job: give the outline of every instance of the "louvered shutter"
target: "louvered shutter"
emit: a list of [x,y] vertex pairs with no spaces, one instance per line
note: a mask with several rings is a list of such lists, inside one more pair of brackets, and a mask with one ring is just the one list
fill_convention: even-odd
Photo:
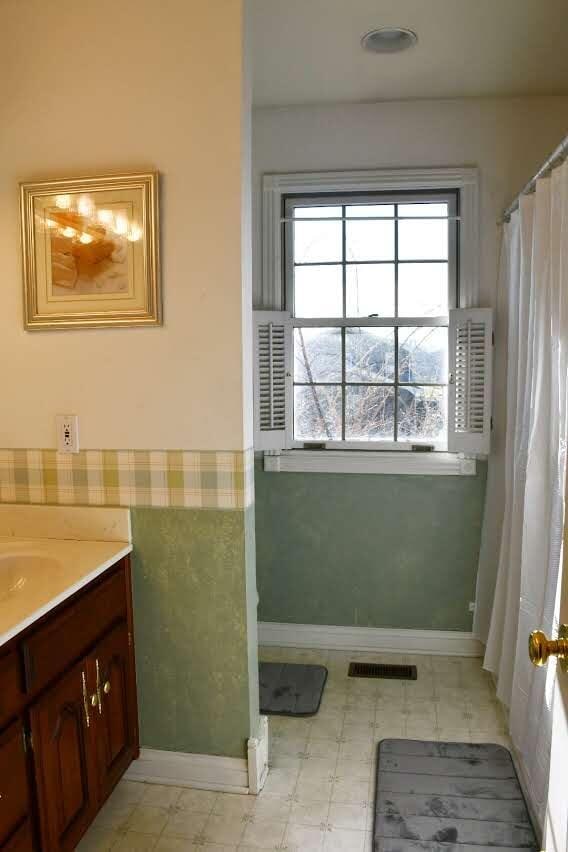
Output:
[[458,309],[450,311],[449,334],[449,365],[448,448],[450,452],[461,452],[475,454],[488,454],[490,448],[493,334],[493,311],[489,309]]
[[255,450],[284,449],[286,444],[287,406],[290,378],[291,350],[291,337],[292,333],[291,318],[289,312],[265,311],[254,311],[254,335],[255,355],[254,359],[255,379],[254,383],[255,403]]

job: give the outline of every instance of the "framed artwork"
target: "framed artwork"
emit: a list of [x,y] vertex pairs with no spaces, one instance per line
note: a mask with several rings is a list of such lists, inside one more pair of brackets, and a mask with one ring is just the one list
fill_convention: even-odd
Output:
[[158,173],[144,173],[20,183],[25,328],[29,330],[154,325],[161,324],[161,298],[159,274],[158,229]]

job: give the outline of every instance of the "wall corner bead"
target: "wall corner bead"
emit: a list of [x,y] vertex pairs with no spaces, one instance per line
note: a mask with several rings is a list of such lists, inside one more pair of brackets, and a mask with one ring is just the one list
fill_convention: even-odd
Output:
[[249,779],[249,792],[254,795],[258,795],[263,788],[269,772],[268,759],[268,716],[260,716],[259,729],[258,737],[250,738],[247,744],[248,767]]

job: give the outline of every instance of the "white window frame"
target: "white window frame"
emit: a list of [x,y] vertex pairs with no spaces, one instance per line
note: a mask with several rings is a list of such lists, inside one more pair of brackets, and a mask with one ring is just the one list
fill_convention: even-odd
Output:
[[[268,174],[263,177],[262,208],[262,277],[256,288],[256,305],[265,310],[284,310],[287,303],[285,290],[286,264],[283,220],[285,199],[291,195],[310,196],[333,195],[410,192],[415,191],[457,191],[460,222],[459,249],[459,267],[456,271],[457,283],[457,304],[449,307],[469,308],[477,306],[479,294],[479,256],[480,248],[478,170],[473,167],[461,168],[401,169],[280,174]],[[409,445],[390,445],[382,449],[347,445],[343,442],[336,447],[328,446],[325,451],[317,451],[316,469],[320,472],[360,472],[364,454],[368,472],[415,473],[426,463],[418,460]],[[273,456],[266,460],[268,470],[314,470],[313,451],[297,448],[303,444],[293,441],[292,424],[288,421],[286,445],[290,448],[279,454],[278,462]],[[427,468],[445,474],[470,475],[475,472],[475,464],[463,464],[463,456],[445,452],[429,453]],[[311,319],[306,325],[315,325]]]
[[284,285],[282,210],[284,196],[292,194],[306,195],[322,193],[377,192],[409,190],[459,190],[460,200],[459,308],[478,307],[479,291],[480,229],[479,224],[479,173],[476,167],[463,168],[392,169],[365,171],[314,172],[264,175],[262,183],[262,267],[261,278],[255,282],[255,308],[263,310],[283,310],[285,306]]
[[[374,194],[340,195],[327,194],[316,196],[286,196],[284,200],[285,230],[285,273],[284,277],[286,310],[291,314],[293,329],[323,327],[347,328],[351,327],[362,328],[378,327],[395,328],[423,326],[428,328],[437,326],[449,329],[449,311],[459,306],[459,296],[457,290],[459,280],[457,267],[458,255],[457,228],[449,228],[448,253],[449,278],[448,285],[448,313],[444,316],[421,317],[349,318],[297,318],[294,313],[294,265],[292,227],[288,220],[294,219],[294,210],[299,208],[295,201],[309,202],[304,206],[344,206],[347,200],[353,204],[373,203],[377,204],[424,203],[428,201],[447,203],[451,226],[455,224],[459,203],[455,190],[417,192],[405,192],[404,197],[400,193]],[[425,444],[434,447],[436,452],[447,452],[447,438],[442,441],[425,440],[367,441],[325,440],[326,449],[341,450],[411,452],[414,445]],[[293,390],[287,412],[286,433],[286,449],[304,449],[306,442],[294,439],[293,406]],[[395,376],[395,383],[383,383],[397,390],[398,383]]]

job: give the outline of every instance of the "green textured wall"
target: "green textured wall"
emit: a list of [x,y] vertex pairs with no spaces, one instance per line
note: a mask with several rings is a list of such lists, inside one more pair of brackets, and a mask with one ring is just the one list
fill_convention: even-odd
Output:
[[257,624],[258,598],[256,574],[255,513],[254,504],[245,510],[245,548],[246,580],[247,636],[249,700],[251,723],[250,727],[251,733],[257,732],[260,719],[259,700],[258,657],[258,628]]
[[478,463],[476,477],[404,475],[265,473],[258,462],[255,475],[257,580],[260,597],[258,620],[295,623],[471,631],[472,617],[467,605],[474,599],[486,480],[486,464]]
[[[186,752],[242,757],[246,754],[246,739],[258,730],[258,699],[256,633],[256,598],[253,527],[254,509],[244,511],[134,508],[131,512],[134,549],[133,565],[135,629],[141,744],[146,747]],[[251,623],[251,638],[247,637],[247,622]]]

